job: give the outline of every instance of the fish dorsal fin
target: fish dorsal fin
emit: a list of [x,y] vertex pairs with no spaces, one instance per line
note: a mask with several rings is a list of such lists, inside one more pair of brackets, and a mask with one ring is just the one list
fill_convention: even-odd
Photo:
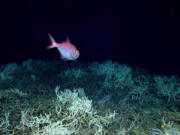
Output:
[[67,42],[71,43],[69,39],[69,37],[66,38],[66,42]]

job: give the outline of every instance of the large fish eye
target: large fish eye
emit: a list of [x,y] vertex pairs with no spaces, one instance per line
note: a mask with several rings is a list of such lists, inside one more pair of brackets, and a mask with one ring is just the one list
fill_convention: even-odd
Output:
[[79,56],[80,53],[77,49],[76,54],[78,54]]

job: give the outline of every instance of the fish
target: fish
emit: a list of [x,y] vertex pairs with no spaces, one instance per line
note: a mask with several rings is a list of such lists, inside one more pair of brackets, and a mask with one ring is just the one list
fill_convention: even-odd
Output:
[[60,53],[61,59],[65,61],[71,60],[75,60],[79,58],[80,54],[79,50],[76,48],[76,46],[71,43],[68,37],[67,37],[66,41],[60,43],[56,42],[52,35],[49,33],[48,34],[49,38],[51,42],[51,45],[48,46],[47,49],[57,48],[59,53]]

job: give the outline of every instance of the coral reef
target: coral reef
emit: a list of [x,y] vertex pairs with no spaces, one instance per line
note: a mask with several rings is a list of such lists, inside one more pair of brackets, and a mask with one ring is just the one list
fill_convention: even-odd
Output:
[[177,76],[153,75],[143,69],[135,69],[126,65],[122,65],[109,60],[103,63],[94,62],[92,63],[85,63],[79,62],[75,63],[71,62],[67,63],[62,63],[56,60],[52,61],[37,61],[29,59],[21,64],[12,63],[0,66],[0,134],[5,135],[21,135],[25,134],[38,135],[180,135],[180,97],[180,80]]

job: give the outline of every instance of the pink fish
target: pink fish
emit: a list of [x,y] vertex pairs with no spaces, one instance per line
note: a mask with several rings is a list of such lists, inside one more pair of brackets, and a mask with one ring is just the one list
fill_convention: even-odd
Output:
[[67,60],[75,60],[79,57],[80,53],[77,49],[70,41],[67,37],[67,40],[65,42],[59,43],[56,42],[50,33],[48,33],[50,41],[51,41],[51,45],[47,47],[47,49],[56,48],[57,48],[60,54],[62,59],[66,61]]

